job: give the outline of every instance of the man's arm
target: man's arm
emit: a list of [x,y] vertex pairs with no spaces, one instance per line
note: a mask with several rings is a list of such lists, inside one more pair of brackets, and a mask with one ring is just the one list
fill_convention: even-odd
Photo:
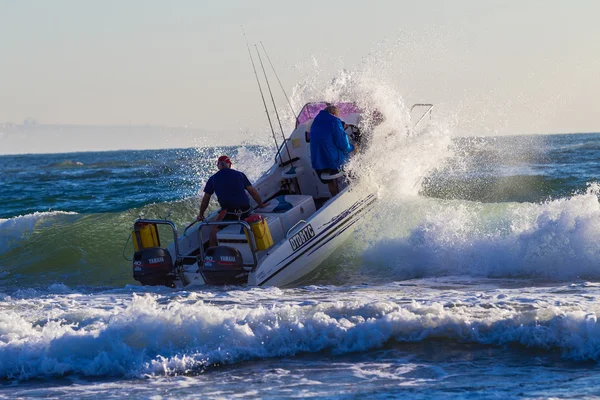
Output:
[[333,132],[334,139],[334,143],[337,148],[345,153],[350,153],[354,150],[354,146],[349,142],[348,136],[342,126],[341,120],[340,123],[334,124],[334,134]]
[[259,193],[258,192],[254,187],[250,185],[245,188],[258,205],[258,208],[263,208],[267,206],[267,204],[263,203]]
[[200,209],[199,213],[197,217],[197,220],[204,220],[204,214],[209,204],[211,196],[211,194],[206,193],[205,192],[201,202]]

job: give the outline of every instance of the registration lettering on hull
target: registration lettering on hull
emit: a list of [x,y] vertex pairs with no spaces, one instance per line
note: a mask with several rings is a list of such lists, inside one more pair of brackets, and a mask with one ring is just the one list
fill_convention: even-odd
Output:
[[310,223],[308,225],[303,228],[291,237],[290,237],[289,241],[294,252],[316,235]]

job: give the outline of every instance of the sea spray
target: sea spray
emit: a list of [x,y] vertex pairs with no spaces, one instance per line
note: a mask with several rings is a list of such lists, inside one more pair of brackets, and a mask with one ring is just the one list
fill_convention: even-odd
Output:
[[597,240],[600,234],[600,208],[597,185],[591,185],[587,193],[543,203],[510,203],[488,204],[454,200],[420,199],[409,202],[402,202],[373,219],[365,229],[369,229],[371,239],[370,246],[364,250],[361,273],[385,279],[408,279],[425,276],[460,275],[495,277],[527,277],[549,280],[567,280],[579,278],[596,279],[600,277],[600,245]]

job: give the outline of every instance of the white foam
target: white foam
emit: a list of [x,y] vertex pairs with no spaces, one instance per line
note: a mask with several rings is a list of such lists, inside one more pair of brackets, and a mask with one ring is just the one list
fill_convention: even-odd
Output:
[[390,279],[404,279],[423,276],[454,275],[463,274],[473,276],[500,277],[522,276],[553,280],[567,280],[579,277],[600,278],[600,244],[597,239],[600,234],[600,205],[597,198],[597,188],[593,185],[587,193],[540,204],[524,203],[483,204],[464,201],[445,201],[421,198],[410,201],[399,201],[391,205],[384,206],[385,211],[371,221],[367,232],[362,233],[370,239],[369,247],[363,253],[364,266],[362,271]]
[[[0,313],[0,376],[13,379],[41,378],[71,374],[90,376],[134,376],[190,373],[217,364],[237,363],[245,360],[287,356],[308,352],[330,351],[336,354],[364,351],[380,347],[389,341],[414,342],[437,338],[493,345],[517,344],[542,349],[560,349],[566,357],[574,359],[600,359],[600,331],[596,319],[600,309],[596,301],[580,301],[579,289],[562,288],[556,297],[547,292],[543,296],[535,290],[489,290],[485,293],[446,290],[447,298],[436,297],[440,292],[392,286],[347,292],[328,291],[328,300],[307,304],[274,304],[267,307],[252,304],[260,303],[259,298],[247,299],[248,304],[211,305],[202,301],[166,300],[156,295],[135,296],[131,299],[109,299],[105,296],[57,295],[46,302],[53,312],[30,306],[26,301],[11,301],[18,311]],[[285,292],[286,297],[311,298],[310,293]],[[598,296],[597,288],[587,287],[588,297]]]
[[50,217],[58,215],[76,215],[76,212],[56,211],[49,211],[47,212],[35,212],[31,214],[21,215],[17,216],[7,219],[0,219],[0,227],[4,227],[4,224],[9,224],[20,223],[24,221],[37,221],[41,219],[46,217]]
[[[330,81],[320,81],[312,77],[296,85],[292,99],[295,104],[303,104],[309,101],[354,102],[362,109],[365,120],[360,124],[364,135],[369,137],[369,145],[362,148],[359,156],[352,158],[348,165],[349,174],[379,187],[383,194],[390,192],[395,196],[415,195],[419,193],[423,179],[431,171],[442,164],[451,154],[450,145],[453,134],[444,121],[436,121],[423,129],[411,130],[412,126],[421,115],[414,115],[411,119],[410,106],[405,101],[395,85],[393,77],[386,76],[385,57],[372,57],[352,71],[343,69]],[[375,111],[384,117],[382,122],[374,127],[369,117]]]

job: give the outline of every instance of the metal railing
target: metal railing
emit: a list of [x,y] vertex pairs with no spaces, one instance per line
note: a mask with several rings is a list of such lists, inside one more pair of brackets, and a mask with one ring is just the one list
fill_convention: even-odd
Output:
[[[204,263],[204,250],[202,232],[202,227],[204,226],[241,225],[245,230],[250,243],[249,244],[253,259],[253,264],[252,271],[254,271],[258,264],[257,252],[257,248],[255,238],[251,228],[249,224],[242,220],[237,221],[202,221],[198,226],[199,255],[199,265]],[[195,222],[186,228],[186,230],[194,224]]]
[[[173,233],[173,243],[175,254],[175,262],[173,268],[174,268],[173,272],[178,276],[184,286],[190,283],[187,281],[183,272],[183,261],[187,259],[197,261],[197,257],[193,256],[184,256],[180,253],[179,246],[179,238],[177,229],[174,223],[170,221],[166,220],[140,219],[134,221],[134,229],[137,224],[147,224],[166,225],[170,226]],[[186,232],[187,230],[193,223],[186,228]]]
[[[173,233],[173,242],[175,253],[175,266],[181,266],[184,259],[196,259],[196,256],[185,256],[180,253],[179,246],[179,238],[177,229],[175,225],[172,221],[164,220],[143,219],[139,219],[134,222],[134,227],[138,224],[149,224],[166,225],[170,227]],[[185,229],[184,236],[188,228],[192,226],[196,222],[194,222]]]
[[180,260],[180,255],[178,243],[178,234],[177,229],[173,222],[166,220],[141,219],[140,219],[134,220],[134,228],[139,224],[147,224],[166,225],[170,226],[172,230],[174,239],[174,243],[176,258],[176,264],[179,264],[183,257]]
[[297,227],[302,224],[306,225],[307,223],[307,221],[305,220],[300,220],[289,229],[288,230],[286,233],[285,237],[286,239],[290,236],[290,232]]
[[432,112],[434,105],[432,104],[420,103],[416,103],[411,106],[410,110],[411,114],[413,110],[418,107],[428,107],[427,110],[426,110],[415,124],[414,123],[411,129],[410,127],[410,130],[414,130],[425,118],[428,114],[429,116],[430,121],[432,117]]

